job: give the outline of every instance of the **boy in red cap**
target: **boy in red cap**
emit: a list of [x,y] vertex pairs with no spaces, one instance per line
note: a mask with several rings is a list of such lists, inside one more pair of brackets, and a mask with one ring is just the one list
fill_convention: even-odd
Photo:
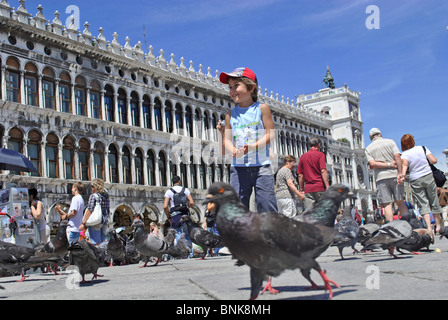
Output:
[[[254,187],[257,207],[257,212],[278,212],[274,186],[274,180],[271,169],[270,148],[271,139],[275,138],[273,131],[274,127],[269,105],[258,102],[258,83],[255,73],[248,68],[236,68],[232,73],[220,73],[220,82],[229,85],[230,95],[236,106],[226,114],[226,118],[222,149],[223,154],[232,153],[233,159],[231,170],[230,183],[238,193],[243,204],[248,208],[251,194]],[[223,132],[223,128],[219,122],[217,129]]]

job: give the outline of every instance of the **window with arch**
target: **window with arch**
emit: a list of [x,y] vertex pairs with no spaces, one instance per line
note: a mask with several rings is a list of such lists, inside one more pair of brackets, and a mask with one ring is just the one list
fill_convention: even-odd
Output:
[[182,109],[182,105],[179,103],[177,103],[175,107],[175,126],[177,130],[177,132],[182,134],[183,129],[183,122]]
[[[20,153],[23,153],[23,146],[24,136],[23,131],[16,127],[13,127],[9,132],[8,149],[10,149]],[[20,171],[11,171],[11,173],[15,174],[20,175]]]
[[106,120],[108,121],[115,122],[115,115],[114,94],[114,89],[111,85],[106,85],[105,87],[104,102],[105,106]]
[[51,69],[47,67],[43,69],[42,88],[42,98],[43,108],[56,110],[55,83],[55,74],[52,69]]
[[31,172],[31,176],[42,176],[41,155],[41,151],[42,135],[36,130],[31,130],[28,134],[28,143],[27,145],[28,157],[34,166],[37,170],[37,172]]
[[139,97],[138,95],[134,90],[131,94],[130,107],[131,117],[131,121],[132,121],[131,125],[140,127],[140,118],[139,101]]
[[165,118],[166,132],[172,133],[174,129],[172,115],[172,110],[173,110],[171,102],[167,100],[165,103]]
[[143,96],[142,108],[143,120],[143,124],[144,128],[147,128],[152,129],[151,116],[151,111],[150,107],[151,105],[150,98],[146,95]]
[[207,171],[207,167],[204,162],[202,158],[201,157],[201,161],[199,169],[200,184],[200,188],[202,189],[206,189],[207,187],[207,179],[206,175]]
[[85,138],[81,138],[79,142],[79,153],[78,151],[79,164],[80,180],[87,181],[91,180],[90,179],[90,142]]
[[212,133],[213,141],[218,141],[218,130],[217,132],[216,128],[218,121],[218,119],[216,115],[214,113],[212,116],[212,124],[211,129],[210,129]]
[[24,82],[25,98],[25,104],[31,105],[34,106],[38,106],[39,99],[38,98],[38,79],[37,75],[38,71],[37,67],[35,65],[31,63],[27,63],[25,66]]
[[19,74],[20,66],[20,62],[15,58],[11,57],[6,60],[6,72],[5,76],[6,80],[6,100],[14,102],[20,102],[20,72]]
[[159,165],[158,171],[159,175],[159,179],[161,186],[167,186],[167,179],[166,175],[167,169],[166,157],[163,151],[159,152],[158,167]]
[[161,131],[163,130],[162,119],[162,104],[159,98],[155,98],[154,109],[155,130]]
[[122,166],[123,178],[123,182],[126,184],[132,184],[131,162],[131,154],[129,149],[127,146],[123,146],[122,153]]
[[71,79],[68,73],[63,71],[60,75],[59,92],[59,101],[60,111],[62,112],[71,113]]
[[154,186],[156,185],[155,166],[155,158],[154,153],[150,150],[148,150],[147,155],[147,161],[148,179],[148,183],[149,185]]
[[100,142],[97,141],[94,145],[94,153],[93,157],[94,165],[95,178],[99,178],[105,180],[104,169],[104,161],[105,149],[104,145]]
[[193,188],[197,189],[198,187],[197,176],[196,169],[196,165],[195,165],[193,156],[191,156],[190,159],[190,165],[189,163],[190,169],[190,186]]
[[87,115],[86,106],[87,108],[86,101],[86,82],[84,78],[80,76],[77,76],[75,80],[75,102],[76,114],[80,115],[85,116]]
[[194,116],[194,120],[196,125],[195,127],[196,127],[195,137],[200,138],[201,138],[201,117],[200,110],[196,108]]
[[74,157],[75,151],[74,147],[75,145],[75,141],[73,137],[69,136],[68,136],[63,139],[63,151],[62,149],[63,160],[64,178],[67,179],[74,179],[75,177],[75,166]]
[[128,113],[127,112],[127,99],[126,92],[124,89],[120,88],[118,91],[118,109],[119,123],[126,124],[128,123],[127,118]]
[[112,144],[109,147],[108,161],[109,163],[109,176],[110,182],[114,183],[118,183],[118,152],[116,147]]
[[101,92],[101,87],[98,81],[95,80],[91,82],[90,87],[91,87],[90,92],[90,113],[92,118],[98,119],[102,119],[101,104],[101,97],[100,90]]
[[193,137],[193,119],[192,108],[189,106],[186,107],[185,116],[185,120],[186,126],[187,136]]
[[182,162],[180,165],[180,174],[181,180],[182,180],[184,185],[188,187],[190,186],[190,182],[189,184],[188,179],[187,166],[186,164]]
[[204,135],[205,140],[211,140],[210,132],[210,128],[209,113],[205,111],[203,119],[204,124],[203,124],[205,132],[204,131],[205,137]]
[[135,170],[136,184],[141,185],[145,184],[144,183],[143,164],[143,155],[142,151],[138,148],[137,147],[135,154],[136,154],[135,159]]
[[59,140],[58,138],[55,134],[51,133],[47,135],[46,141],[45,152],[47,171],[47,177],[52,178],[58,178],[59,176],[59,165],[57,160],[58,158],[58,148]]

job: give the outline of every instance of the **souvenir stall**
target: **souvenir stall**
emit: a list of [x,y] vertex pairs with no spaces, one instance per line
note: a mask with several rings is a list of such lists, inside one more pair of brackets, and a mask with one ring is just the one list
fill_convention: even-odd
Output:
[[2,241],[9,242],[24,246],[31,247],[40,242],[40,236],[36,222],[32,215],[29,204],[28,189],[26,188],[11,188],[0,190],[0,238]]

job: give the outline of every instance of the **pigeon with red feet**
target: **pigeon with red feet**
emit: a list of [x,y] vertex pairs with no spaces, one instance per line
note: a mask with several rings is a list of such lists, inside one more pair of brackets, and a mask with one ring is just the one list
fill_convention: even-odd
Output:
[[84,239],[72,243],[68,249],[69,251],[69,261],[71,265],[75,265],[82,277],[81,283],[85,283],[85,275],[90,273],[94,274],[92,280],[102,276],[97,273],[99,267],[104,264],[105,258],[104,251],[99,248],[99,245],[94,244],[89,242]]
[[334,222],[340,203],[352,194],[346,185],[334,185],[327,190],[324,198],[325,206],[321,207],[313,214],[312,210],[317,209],[316,205],[310,212],[307,219],[315,224],[295,220],[279,214],[271,212],[257,213],[249,211],[240,201],[238,195],[230,185],[222,182],[216,182],[210,186],[205,203],[214,203],[216,207],[216,222],[220,236],[223,240],[233,256],[250,267],[251,290],[250,299],[256,299],[261,289],[263,281],[270,277],[279,275],[285,270],[299,268],[306,279],[312,284],[313,288],[317,287],[310,277],[311,268],[316,270],[321,276],[325,284],[325,289],[329,290],[331,299],[333,294],[330,284],[337,285],[329,279],[316,260],[331,244],[338,231],[332,226],[326,226],[318,223],[331,220]]

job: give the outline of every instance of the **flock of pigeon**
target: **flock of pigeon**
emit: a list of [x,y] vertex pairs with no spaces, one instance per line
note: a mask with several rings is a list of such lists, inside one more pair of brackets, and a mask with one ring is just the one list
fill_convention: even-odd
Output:
[[[335,226],[338,210],[344,200],[354,196],[347,186],[340,184],[334,185],[327,189],[318,203],[311,209],[301,215],[300,221],[272,212],[257,213],[249,211],[240,201],[238,195],[230,185],[222,182],[217,182],[210,186],[204,204],[213,204],[214,216],[219,232],[219,236],[211,233],[199,226],[186,216],[181,221],[187,224],[191,241],[203,249],[203,260],[210,249],[226,246],[237,261],[236,265],[247,265],[250,269],[251,292],[250,299],[256,299],[261,290],[264,279],[268,281],[263,291],[277,292],[271,285],[271,278],[279,275],[287,269],[299,269],[301,273],[310,283],[312,288],[320,288],[311,278],[311,271],[315,270],[321,277],[324,283],[323,289],[328,290],[330,300],[333,296],[332,285],[339,287],[337,283],[329,279],[316,260],[330,246],[337,246],[342,260],[344,247],[351,247],[356,254],[355,244],[359,242],[363,247],[362,251],[378,249],[386,249],[395,258],[394,249],[416,252],[434,242],[434,235],[422,226],[419,221],[407,215],[381,226],[374,223],[359,226],[353,219],[349,207],[344,208],[342,217]],[[176,258],[187,258],[192,250],[190,242],[186,240],[184,235],[175,242],[174,229],[169,229],[165,237],[158,237],[146,231],[142,220],[135,220],[132,226],[134,230],[131,238],[127,239],[120,236],[115,229],[110,228],[108,240],[98,245],[93,244],[83,239],[69,245],[66,234],[67,223],[62,221],[54,238],[46,244],[35,244],[30,248],[0,241],[0,267],[11,274],[22,273],[22,278],[18,281],[25,281],[27,269],[47,266],[57,274],[58,266],[70,264],[77,267],[84,283],[86,274],[93,274],[93,279],[97,278],[99,268],[117,262],[123,264],[144,262],[144,268],[152,258],[156,258],[155,266],[159,263],[164,254]],[[448,228],[443,228],[439,234],[448,238]]]

